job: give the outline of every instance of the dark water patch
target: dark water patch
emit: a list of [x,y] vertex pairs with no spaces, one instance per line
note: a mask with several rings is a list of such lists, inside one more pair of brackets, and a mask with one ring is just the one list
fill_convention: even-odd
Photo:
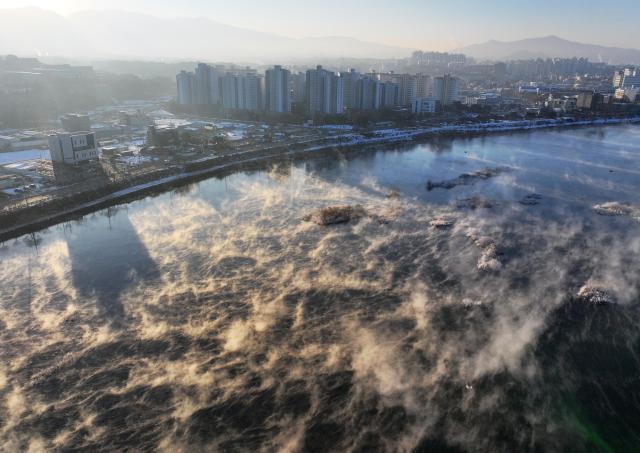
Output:
[[161,355],[170,348],[170,343],[165,340],[156,340],[125,339],[99,345],[84,352],[78,357],[73,366],[79,368],[94,368],[99,367],[105,363],[113,362],[118,359],[129,359],[135,357],[139,358],[150,357],[155,357]]
[[342,424],[329,422],[313,421],[306,427],[303,450],[309,452],[327,452],[339,450],[342,442],[345,436],[345,429]]
[[374,432],[369,431],[360,435],[356,441],[352,451],[364,453],[365,452],[382,452],[386,451],[384,443],[380,435]]
[[640,377],[640,334],[637,327],[640,317],[638,306],[604,305],[585,304],[582,300],[570,298],[551,315],[551,321],[537,348],[545,378],[564,405],[563,409],[571,424],[578,426],[584,451],[593,448],[615,451],[632,451],[640,441],[640,392],[638,384]]
[[188,423],[189,435],[202,441],[211,440],[223,435],[230,430],[241,432],[252,429],[260,429],[274,410],[276,405],[274,389],[268,389],[260,391],[252,391],[242,395],[233,395],[225,400],[194,412],[190,417]]
[[449,190],[459,186],[471,185],[481,181],[487,180],[506,172],[514,170],[509,167],[487,167],[470,173],[463,173],[454,179],[438,181],[433,181],[429,180],[426,185],[428,191],[440,188]]
[[26,432],[36,432],[45,438],[52,439],[63,431],[68,429],[72,429],[74,424],[73,422],[78,419],[80,413],[77,407],[71,406],[62,407],[58,406],[49,406],[43,413],[31,416],[25,420],[17,429]]
[[451,444],[445,440],[431,437],[424,437],[419,443],[412,451],[415,453],[465,453],[469,450]]
[[97,388],[107,388],[120,387],[126,384],[130,374],[131,369],[131,365],[125,365],[97,372],[86,377],[80,382],[78,384],[79,389],[93,390]]

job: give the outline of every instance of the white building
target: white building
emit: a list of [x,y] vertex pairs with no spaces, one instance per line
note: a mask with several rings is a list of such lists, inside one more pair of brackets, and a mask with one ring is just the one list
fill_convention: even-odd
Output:
[[307,112],[311,115],[322,114],[342,114],[344,111],[344,82],[342,78],[332,72],[323,69],[320,65],[314,70],[307,70],[306,89]]
[[182,71],[176,76],[178,100],[178,104],[183,105],[189,105],[195,103],[195,89],[196,83],[194,74],[186,71]]
[[348,109],[356,108],[356,85],[358,81],[363,77],[355,69],[351,69],[347,72],[341,73],[340,75],[343,80],[343,89],[344,107]]
[[458,99],[458,79],[446,73],[444,76],[434,78],[433,85],[433,97],[443,105],[450,105]]
[[635,102],[639,100],[640,92],[640,84],[639,86],[620,88],[616,89],[614,96],[615,99],[630,102]]
[[620,70],[616,70],[614,73],[613,80],[613,86],[614,88],[618,88],[622,86],[622,82],[624,78],[624,71]]
[[374,73],[369,74],[382,82],[392,82],[399,86],[398,99],[398,105],[408,106],[418,97],[419,87],[418,83],[422,75],[413,75],[406,73],[396,73],[392,72],[386,73]]
[[262,82],[261,77],[251,73],[240,73],[236,74],[228,73],[221,78],[222,94],[222,104],[224,108],[228,109],[256,111],[260,110],[262,105]]
[[416,114],[425,113],[435,113],[436,109],[436,105],[437,101],[433,98],[416,98],[411,104],[411,109],[412,113]]
[[49,145],[51,160],[58,163],[75,164],[80,162],[99,158],[99,152],[96,146],[95,138],[93,132],[80,132],[71,134],[70,133],[54,134],[49,136]]
[[247,74],[242,76],[241,81],[241,108],[252,111],[257,111],[263,109],[263,81],[262,77],[254,74]]
[[203,63],[199,63],[194,72],[181,71],[176,77],[178,99],[178,103],[182,105],[216,105],[220,103],[220,74],[217,68],[211,66]]
[[195,86],[193,103],[199,105],[215,105],[219,103],[220,99],[220,88],[219,73],[216,68],[203,63],[199,63],[196,68],[194,82],[195,82]]
[[276,65],[273,69],[269,69],[265,71],[265,103],[266,111],[272,113],[287,113],[291,112],[290,79],[290,71]]
[[625,74],[622,81],[621,88],[627,89],[628,88],[636,88],[640,87],[640,71],[636,70],[631,71],[625,70]]

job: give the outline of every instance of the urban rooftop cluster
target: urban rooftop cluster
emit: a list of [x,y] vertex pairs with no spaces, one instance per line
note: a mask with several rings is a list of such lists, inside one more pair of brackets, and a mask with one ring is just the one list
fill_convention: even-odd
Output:
[[[233,69],[199,63],[194,72],[182,71],[176,76],[178,105],[184,108],[205,106],[216,112],[230,113],[240,111],[280,114],[299,113],[310,119],[330,115],[339,115],[351,112],[369,112],[384,109],[402,109],[414,114],[432,114],[454,104],[492,106],[498,103],[520,107],[523,112],[547,110],[560,114],[579,109],[595,110],[603,106],[618,103],[634,103],[640,96],[640,73],[634,68],[616,69],[611,79],[612,67],[582,59],[537,60],[484,64],[470,64],[464,55],[415,52],[407,62],[414,72],[378,71],[359,72],[356,68],[345,71],[330,71],[319,65],[312,69],[295,72],[278,65],[265,70],[263,75],[253,68]],[[442,70],[441,75],[429,75],[421,71],[428,68]],[[614,111],[621,105],[609,109]]]
[[194,72],[183,71],[177,75],[177,100],[179,105],[209,105],[218,106],[226,110],[264,111],[268,113],[283,114],[292,112],[292,104],[304,105],[307,116],[341,114],[348,110],[366,111],[403,106],[409,106],[414,113],[434,113],[437,104],[449,105],[458,99],[458,78],[446,74],[438,78],[420,74],[399,74],[392,72],[382,73],[372,72],[363,74],[353,69],[339,73],[327,70],[321,66],[302,72],[294,73],[278,65],[266,70],[263,77],[251,68],[229,71],[200,62]]

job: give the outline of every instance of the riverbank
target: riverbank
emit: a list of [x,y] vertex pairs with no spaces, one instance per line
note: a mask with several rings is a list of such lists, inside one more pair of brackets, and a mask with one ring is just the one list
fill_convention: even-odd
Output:
[[640,117],[632,118],[614,118],[577,121],[560,119],[528,121],[508,121],[471,124],[442,125],[435,127],[379,130],[367,135],[348,133],[340,136],[338,141],[334,143],[309,147],[284,146],[220,157],[203,159],[185,164],[183,168],[173,174],[159,174],[152,180],[133,179],[118,185],[112,185],[88,192],[82,192],[38,206],[26,206],[22,209],[0,216],[0,242],[22,235],[33,232],[64,221],[80,217],[94,211],[110,206],[130,201],[214,176],[220,176],[238,171],[254,169],[269,163],[294,159],[303,159],[311,155],[334,151],[343,152],[402,142],[418,142],[438,136],[468,136],[567,127],[577,127],[640,123]]

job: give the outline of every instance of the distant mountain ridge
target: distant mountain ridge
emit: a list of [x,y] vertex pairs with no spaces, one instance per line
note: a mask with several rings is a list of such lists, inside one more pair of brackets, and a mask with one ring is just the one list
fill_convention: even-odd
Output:
[[552,35],[544,37],[527,39],[507,42],[493,40],[480,44],[472,45],[456,49],[456,52],[460,52],[479,60],[512,60],[536,58],[545,58],[582,57],[594,62],[603,62],[611,64],[640,64],[640,50],[604,46],[574,42]]
[[322,57],[385,58],[408,57],[413,50],[344,37],[323,37],[298,39],[230,26],[205,18],[179,18],[165,19],[143,14],[119,11],[86,11],[63,16],[50,11],[30,7],[14,9],[0,9],[0,54],[41,55],[92,58],[163,60],[161,59],[201,59],[213,61],[237,61],[272,62],[281,58],[318,58]]
[[[160,18],[144,14],[119,11],[86,11],[64,16],[38,8],[0,9],[0,54],[32,55],[95,59],[162,61],[167,60],[195,60],[264,63],[274,63],[283,60],[309,60],[327,58],[362,58],[379,59],[408,57],[414,49],[397,47],[345,37],[312,37],[299,39],[226,25],[207,18]],[[494,40],[453,50],[480,60],[506,60],[557,57],[585,57],[592,61],[614,64],[640,64],[640,50],[601,46],[570,41],[554,36],[506,42]]]

